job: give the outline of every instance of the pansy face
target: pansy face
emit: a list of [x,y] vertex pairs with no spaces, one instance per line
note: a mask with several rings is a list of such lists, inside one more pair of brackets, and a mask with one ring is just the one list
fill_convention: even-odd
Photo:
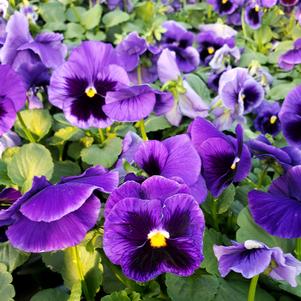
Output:
[[112,123],[111,119],[104,113],[103,109],[107,93],[116,90],[121,86],[129,83],[128,77],[124,69],[116,64],[117,60],[115,53],[111,45],[99,42],[84,42],[77,48],[73,50],[68,61],[53,72],[49,89],[49,99],[52,104],[60,108],[64,111],[66,118],[73,124],[81,128],[96,127],[106,127]]
[[[110,210],[106,216],[104,231],[104,250],[111,261],[115,264],[121,265],[123,271],[126,276],[137,281],[148,281],[162,273],[169,272],[182,276],[190,276],[199,265],[202,259],[202,238],[204,227],[204,222],[202,213],[193,197],[187,194],[177,192],[176,187],[181,187],[176,182],[159,177],[151,177],[142,184],[128,182],[120,186],[109,201]],[[138,198],[142,191],[146,199]]]
[[258,4],[247,5],[245,13],[245,20],[248,25],[252,28],[254,29],[258,29],[261,25],[261,20],[263,12]]

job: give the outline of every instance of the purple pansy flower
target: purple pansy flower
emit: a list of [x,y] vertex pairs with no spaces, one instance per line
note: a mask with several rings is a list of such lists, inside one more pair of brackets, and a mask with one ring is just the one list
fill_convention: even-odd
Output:
[[140,37],[137,32],[131,32],[126,38],[122,40],[122,42],[117,45],[116,50],[116,51],[120,65],[122,65],[126,71],[131,71],[135,69],[139,64],[140,56],[146,52],[147,48],[147,44],[145,39]]
[[168,178],[179,177],[190,187],[191,192],[199,203],[203,201],[206,198],[207,192],[206,186],[203,178],[200,174],[201,168],[201,161],[188,136],[184,134],[168,138],[162,141],[152,140],[141,143],[137,149],[134,158],[135,163],[150,176],[155,175],[161,175]]
[[26,99],[26,91],[21,77],[8,65],[0,65],[0,76],[1,80],[0,91],[0,136],[4,133],[11,129],[15,121],[17,112],[21,110],[24,107]]
[[288,146],[280,148],[272,145],[268,139],[265,136],[261,135],[255,139],[248,141],[248,145],[250,150],[257,158],[265,160],[270,158],[273,160],[275,160],[286,170],[292,167],[292,166],[301,165],[301,150],[296,147]]
[[107,5],[110,10],[116,10],[114,9],[118,8],[125,11],[130,12],[133,10],[133,5],[132,0],[106,0]]
[[219,95],[223,102],[225,106],[238,115],[240,115],[248,113],[259,106],[262,102],[264,97],[264,90],[260,84],[248,74],[248,70],[243,68],[238,67],[225,72],[222,75],[219,82]]
[[168,92],[163,92],[153,89],[148,85],[141,85],[137,86],[126,87],[118,90],[119,91],[107,92],[105,101],[106,103],[103,107],[103,112],[110,118],[115,121],[120,121],[129,122],[138,121],[150,115],[151,112],[155,112],[158,116],[166,113],[172,109],[173,105],[173,95]]
[[113,121],[107,116],[103,110],[107,92],[115,91],[129,84],[129,80],[126,72],[123,68],[116,64],[117,60],[113,47],[109,44],[93,41],[85,41],[78,47],[73,50],[67,62],[55,70],[51,78],[49,89],[49,102],[63,110],[66,118],[70,123],[81,128],[87,128],[92,127],[103,128],[109,126]]
[[0,137],[0,159],[2,154],[7,148],[17,146],[21,144],[21,140],[19,136],[15,133],[11,131],[8,131]]
[[118,173],[114,172],[108,172],[100,166],[87,169],[84,173],[78,176],[67,177],[62,179],[58,184],[53,185],[47,181],[45,177],[34,177],[32,188],[16,201],[12,206],[5,210],[0,210],[0,225],[8,225],[7,236],[12,245],[17,248],[29,252],[47,252],[61,249],[78,244],[85,236],[88,231],[96,224],[100,210],[100,202],[93,192],[97,190],[107,193],[112,192],[118,184]]
[[276,247],[271,248],[260,242],[252,240],[248,240],[243,243],[238,243],[234,241],[232,246],[220,246],[214,245],[214,253],[218,260],[219,271],[222,277],[227,276],[231,270],[238,273],[241,273],[243,277],[249,279],[262,273],[267,275],[276,280],[286,280],[291,286],[296,287],[297,285],[296,278],[301,272],[301,262],[296,259],[295,257],[290,254],[284,254],[280,248]]
[[256,223],[259,225],[269,233],[284,238],[296,238],[301,237],[301,189],[300,184],[301,170],[301,166],[299,165],[291,168],[286,172],[286,174],[274,180],[269,188],[268,192],[253,190],[248,194],[249,200],[249,207],[252,215]]
[[301,84],[289,92],[284,101],[282,105],[279,113],[279,117],[281,124],[284,136],[288,142],[290,144],[294,146],[301,146],[301,133],[300,129],[301,125],[301,110],[300,112],[301,100],[300,96],[301,90]]
[[15,12],[13,16],[11,16],[7,24],[6,29],[7,35],[3,46],[0,50],[0,59],[2,63],[11,65],[23,78],[26,84],[27,88],[29,88],[33,85],[40,85],[49,80],[49,74],[48,69],[58,67],[64,62],[64,58],[66,54],[66,47],[62,43],[63,36],[61,34],[46,32],[39,34],[33,39],[29,31],[29,25],[25,16],[19,12]]
[[261,7],[257,1],[248,1],[246,5],[244,18],[245,18],[246,25],[247,24],[253,29],[257,29],[261,27],[261,23],[263,14],[263,11]]
[[218,197],[232,182],[238,182],[244,179],[248,174],[251,168],[251,156],[247,147],[243,143],[243,130],[239,124],[236,128],[236,138],[224,134],[220,132],[208,121],[202,118],[198,118],[192,122],[188,130],[192,142],[200,156],[203,164],[202,171],[208,189],[214,197]]
[[110,197],[106,205],[107,212],[104,227],[104,251],[113,264],[120,265],[125,275],[130,278],[142,282],[150,280],[163,273],[168,272],[181,276],[189,276],[198,268],[203,259],[202,250],[202,240],[204,229],[204,216],[197,203],[191,195],[181,192],[181,185],[174,181],[158,176],[153,176],[141,184],[134,182],[127,182],[118,188]]
[[236,31],[232,30],[228,30],[228,26],[220,24],[209,24],[206,26],[202,26],[200,34],[198,34],[197,39],[198,45],[198,49],[200,56],[200,60],[203,65],[208,65],[217,50],[221,49],[224,45],[228,45],[232,49],[235,45],[235,39]]
[[198,51],[192,46],[194,39],[194,35],[178,23],[174,21],[167,21],[163,23],[163,26],[166,30],[162,38],[162,47],[174,52],[176,57],[176,62],[181,72],[190,72],[196,69],[200,61]]
[[240,6],[240,5],[244,2],[240,0],[208,0],[208,3],[212,5],[215,11],[220,15],[230,15],[236,11]]
[[199,116],[205,117],[208,113],[208,106],[196,92],[194,91],[186,80],[181,78],[181,74],[176,62],[175,53],[168,50],[169,49],[164,49],[161,54],[158,61],[158,74],[161,82],[165,83],[167,87],[170,86],[170,90],[174,95],[174,104],[172,109],[165,115],[168,121],[173,125],[177,126],[180,124],[183,115],[192,118]]
[[293,69],[295,65],[300,64],[301,64],[301,37],[294,42],[294,48],[289,50],[280,56],[278,61],[279,67],[287,71],[289,71]]
[[256,130],[261,132],[263,134],[270,134],[274,136],[278,134],[281,130],[280,119],[279,121],[278,114],[280,110],[280,106],[278,102],[271,103],[266,101],[265,100],[257,109],[257,115],[255,120],[254,121],[254,126]]
[[260,0],[260,2],[263,7],[270,8],[276,5],[278,1],[279,0]]

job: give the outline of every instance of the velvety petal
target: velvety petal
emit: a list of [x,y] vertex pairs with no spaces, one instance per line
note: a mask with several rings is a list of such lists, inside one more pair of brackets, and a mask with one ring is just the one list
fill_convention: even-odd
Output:
[[180,72],[176,62],[176,58],[175,53],[167,49],[164,49],[161,54],[158,60],[157,64],[158,70],[158,74],[160,81],[164,83],[168,81],[175,80],[177,80],[180,75]]
[[146,201],[135,198],[128,198],[120,201],[113,207],[110,213],[106,218],[104,226],[104,235],[103,244],[105,253],[113,264],[120,264],[126,260],[131,252],[141,249],[147,242],[147,237],[151,230],[155,229],[156,227],[160,225],[161,205],[161,200]]
[[301,236],[301,205],[300,201],[279,195],[272,195],[274,194],[254,190],[248,193],[249,203],[249,207],[253,217],[256,223],[269,233],[283,238],[297,238]]
[[105,205],[104,216],[107,217],[110,212],[115,205],[120,201],[126,198],[143,198],[142,190],[139,183],[132,181],[127,181],[119,187],[112,192],[107,200]]
[[3,153],[7,148],[17,146],[21,144],[21,140],[19,136],[14,132],[12,131],[8,131],[7,133],[3,134],[0,138],[0,159]]
[[5,133],[9,131],[13,126],[16,119],[16,113],[14,105],[10,98],[1,98],[1,95],[0,97],[0,136]]
[[0,193],[0,202],[3,203],[12,203],[18,199],[18,198],[22,196],[21,192],[13,188],[4,188]]
[[201,162],[198,154],[187,135],[178,135],[167,139],[162,142],[166,148],[168,152],[168,156],[166,161],[161,171],[161,175],[169,178],[175,176],[182,178],[187,185],[192,185],[197,181],[200,174]]
[[289,144],[297,147],[301,145],[301,133],[299,129],[300,129],[301,123],[301,116],[296,113],[284,112],[286,113],[282,113],[280,118],[282,127],[283,134]]
[[84,204],[82,207],[58,220],[53,222],[38,222],[32,221],[24,216],[20,216],[16,222],[7,229],[6,233],[10,242],[14,247],[24,251],[37,253],[42,252],[48,252],[63,249],[77,244],[82,240],[83,240],[88,230],[89,230],[94,226],[97,221],[100,209],[100,202],[95,196],[91,196]]
[[144,181],[141,188],[145,199],[158,199],[163,200],[175,194],[180,193],[187,193],[187,186],[183,183],[170,179],[160,176],[152,176]]
[[231,270],[242,274],[244,278],[248,278],[249,279],[263,272],[269,265],[271,261],[272,251],[266,248],[258,248],[250,250],[245,249],[243,246],[232,246],[228,247],[220,246],[214,246],[214,250],[215,254],[218,258],[219,262],[219,271],[222,277],[225,277]]
[[179,98],[179,108],[181,112],[181,114],[191,118],[195,118],[199,116],[204,117],[208,115],[208,106],[204,101],[191,87],[188,83],[189,82],[183,81],[183,85],[186,90],[185,94],[180,95]]
[[103,108],[103,111],[113,120],[118,121],[129,122],[138,121],[148,116],[153,110],[156,100],[155,95],[151,88],[147,85],[143,85],[139,86],[135,86],[124,88],[120,90],[112,92],[107,93],[106,98],[106,103]]
[[24,50],[29,49],[38,55],[45,66],[49,68],[55,68],[59,66],[64,62],[64,58],[67,52],[67,47],[62,44],[63,35],[57,33],[47,32],[38,34],[33,41],[22,45],[17,50]]
[[205,179],[200,175],[197,181],[193,184],[189,186],[191,193],[191,194],[195,199],[197,202],[201,204],[206,199],[208,192],[206,185]]
[[231,169],[231,166],[234,161],[235,157],[235,153],[231,145],[226,140],[218,138],[210,138],[203,142],[200,148],[200,152],[203,166],[203,174],[208,188],[212,194],[216,197],[233,181],[235,171]]
[[138,166],[150,175],[160,175],[164,168],[167,159],[169,154],[167,149],[162,142],[155,140],[149,140],[151,141],[146,141],[141,144],[138,149],[135,155],[134,159]]
[[59,183],[59,184],[64,183],[78,183],[87,184],[93,186],[94,188],[106,193],[109,193],[113,191],[118,185],[119,180],[118,173],[112,171],[108,171],[104,168],[98,165],[98,166],[91,167],[85,170],[81,175],[75,176],[63,177]]
[[21,206],[20,210],[23,215],[29,219],[33,221],[40,222],[52,222],[60,219],[66,215],[80,208],[91,195],[95,188],[92,186],[80,183],[65,183],[63,184],[50,186],[45,189],[34,195],[25,203]]
[[[26,99],[26,92],[24,84],[21,77],[8,65],[0,65],[0,77],[2,81],[1,80],[0,91],[0,99],[3,98],[9,98],[13,105],[15,110],[18,111],[24,107]],[[0,116],[1,118],[1,114],[0,112]]]
[[156,102],[154,107],[153,110],[156,115],[160,115],[164,114],[168,112],[172,109],[174,103],[174,99],[172,93],[168,92],[164,92],[156,90],[153,92],[155,92]]
[[182,114],[178,105],[177,106],[177,102],[174,101],[174,102],[173,106],[171,110],[165,114],[165,116],[169,123],[175,126],[179,126],[180,123],[182,119]]
[[194,146],[200,155],[201,146],[203,142],[209,138],[213,138],[214,137],[218,138],[225,139],[225,135],[218,131],[214,125],[210,122],[203,118],[196,118],[190,125],[188,131],[189,135],[190,133],[191,140]]
[[29,31],[29,27],[28,22],[25,16],[19,12],[15,12],[10,18],[6,26],[6,31],[7,33],[4,45],[3,46],[0,51],[0,61],[4,64],[8,64],[12,65],[15,57],[17,53],[18,48],[25,43],[32,41],[32,38]]
[[247,146],[243,145],[242,149],[242,153],[240,157],[240,160],[237,164],[235,175],[233,181],[236,182],[242,181],[243,179],[247,177],[252,167],[251,156],[251,155]]

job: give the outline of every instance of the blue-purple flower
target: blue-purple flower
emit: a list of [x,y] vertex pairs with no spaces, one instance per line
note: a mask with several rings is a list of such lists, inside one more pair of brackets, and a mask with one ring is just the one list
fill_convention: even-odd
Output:
[[279,113],[279,117],[281,124],[284,136],[288,142],[290,144],[294,146],[301,146],[301,133],[300,129],[301,125],[301,110],[300,112],[301,102],[300,94],[301,92],[301,84],[291,91],[287,95],[282,105]]
[[276,247],[271,248],[260,242],[252,240],[248,240],[243,243],[232,242],[233,246],[222,246],[214,245],[214,253],[218,260],[218,265],[219,271],[222,277],[226,276],[232,271],[242,274],[243,277],[249,279],[262,273],[267,275],[276,280],[286,280],[291,286],[296,287],[297,285],[296,278],[301,272],[301,262],[296,259],[295,257],[290,254],[284,254],[280,248]]
[[82,175],[63,178],[58,184],[53,185],[47,181],[45,177],[34,177],[32,188],[16,201],[7,209],[0,210],[0,225],[8,225],[7,236],[12,245],[17,248],[29,252],[47,252],[61,249],[78,244],[85,236],[88,230],[90,230],[97,222],[100,210],[100,200],[93,194],[97,190],[107,193],[112,192],[118,184],[118,174],[115,172],[109,172],[99,166],[87,169]]
[[294,47],[283,54],[279,57],[279,62],[278,60],[279,67],[287,71],[288,71],[292,70],[295,66],[296,65],[301,64],[301,38],[299,39],[297,39],[294,43]]
[[141,85],[137,86],[133,86],[127,87],[122,88],[117,91],[109,92],[107,93],[105,101],[106,103],[103,107],[103,112],[110,118],[115,121],[120,121],[129,122],[138,121],[150,115],[151,112],[161,115],[166,113],[172,109],[174,100],[172,94],[168,92],[163,92],[156,90],[152,88],[148,85]]
[[0,91],[0,136],[4,133],[11,129],[16,119],[16,113],[24,107],[26,99],[26,92],[22,78],[8,65],[0,65],[0,76],[1,80]]
[[253,190],[248,194],[250,211],[256,223],[269,233],[284,238],[296,238],[301,237],[301,188],[300,184],[301,172],[301,166],[299,165],[291,168],[282,176],[273,181],[267,192]]
[[219,14],[223,16],[224,15],[230,15],[234,13],[241,5],[244,2],[240,0],[208,0],[208,3],[212,5],[215,11]]
[[262,160],[275,160],[286,170],[292,167],[292,166],[301,165],[301,151],[299,148],[291,146],[287,146],[280,148],[273,145],[270,142],[265,136],[261,135],[255,139],[248,141],[248,146],[253,155]]
[[206,183],[208,189],[214,197],[218,197],[232,182],[238,182],[244,179],[248,174],[251,168],[251,156],[247,147],[243,143],[243,132],[240,124],[236,128],[236,138],[219,132],[210,122],[202,118],[198,118],[192,122],[188,130],[193,144],[200,156],[202,161],[202,175],[204,176]]
[[225,106],[238,115],[246,114],[250,112],[261,104],[264,98],[264,90],[260,84],[248,74],[248,70],[243,68],[238,67],[225,72],[222,75],[219,82],[219,96],[222,100]]
[[196,69],[200,61],[198,51],[192,46],[194,39],[194,34],[186,30],[183,26],[178,23],[174,21],[167,21],[163,23],[163,26],[166,30],[162,38],[162,47],[174,52],[176,58],[176,62],[181,72],[190,72]]
[[217,50],[221,49],[224,45],[228,45],[229,48],[233,48],[235,45],[235,39],[236,31],[232,30],[228,26],[220,24],[208,24],[201,27],[201,31],[199,35],[198,33],[197,39],[198,45],[198,49],[200,56],[200,60],[203,65],[208,65],[214,56]]
[[107,116],[103,110],[105,103],[107,93],[118,90],[123,87],[129,84],[128,76],[125,70],[117,64],[117,59],[116,54],[112,46],[105,43],[93,41],[86,41],[73,50],[67,62],[62,65],[53,72],[48,90],[49,94],[49,102],[63,110],[66,118],[69,122],[81,128],[87,128],[91,127],[104,128],[110,125],[113,121]]
[[254,121],[254,126],[256,130],[261,132],[263,134],[270,134],[274,136],[278,134],[281,130],[280,119],[279,121],[278,115],[280,110],[280,106],[278,102],[276,102],[272,103],[264,101],[257,109],[257,113],[256,117]]
[[253,29],[257,29],[261,27],[262,18],[263,14],[263,10],[261,7],[259,2],[250,0],[252,1],[248,1],[246,5],[244,19],[245,17],[245,22]]
[[162,141],[152,140],[140,143],[134,155],[134,162],[150,176],[159,175],[169,178],[179,178],[190,187],[191,193],[199,203],[203,201],[206,198],[207,192],[206,186],[203,178],[200,174],[201,168],[201,161],[198,154],[187,135],[176,135],[178,136],[171,137]]
[[46,32],[38,34],[34,39],[30,34],[28,21],[24,15],[16,11],[13,16],[10,17],[6,27],[6,37],[3,46],[0,50],[0,59],[3,64],[8,64],[12,66],[14,70],[20,74],[26,84],[27,89],[33,86],[43,85],[48,83],[50,77],[48,69],[56,68],[64,62],[64,58],[66,54],[66,47],[62,43],[63,37],[61,34]]
[[158,176],[154,176],[144,181],[141,185],[135,182],[126,182],[112,193],[106,204],[106,217],[104,227],[104,251],[113,264],[120,265],[124,274],[133,280],[142,282],[150,280],[163,273],[169,272],[181,276],[189,276],[198,268],[203,259],[202,250],[202,239],[205,225],[202,212],[197,203],[192,196],[182,191],[182,186],[177,182]]
[[185,79],[182,79],[180,71],[177,65],[176,60],[175,53],[168,50],[169,49],[164,49],[158,60],[158,73],[160,81],[164,83],[167,90],[173,93],[174,101],[173,108],[165,115],[168,121],[173,125],[177,126],[180,124],[183,115],[192,118],[199,116],[205,117],[208,113],[208,106],[197,93],[196,93]]
[[15,133],[11,131],[9,131],[5,133],[0,137],[0,159],[2,154],[7,148],[17,146],[21,144],[21,140],[19,136]]

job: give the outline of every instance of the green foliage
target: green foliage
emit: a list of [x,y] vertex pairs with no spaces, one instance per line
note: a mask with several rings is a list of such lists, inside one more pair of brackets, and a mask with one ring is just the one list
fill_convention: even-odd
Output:
[[109,168],[113,166],[113,165],[117,160],[122,150],[122,140],[119,138],[113,138],[107,140],[101,145],[93,145],[90,147],[86,148],[81,151],[81,157],[84,162],[91,165],[97,165],[99,164],[107,168]]
[[107,28],[110,28],[120,24],[129,20],[130,18],[129,14],[128,14],[125,12],[118,10],[113,10],[115,11],[108,12],[108,13],[104,15],[102,20],[104,24]]
[[31,301],[67,301],[69,297],[68,294],[61,289],[59,288],[49,288],[51,289],[46,289],[38,292],[29,300]]
[[11,301],[15,300],[13,298],[15,295],[15,291],[13,285],[11,284],[12,280],[12,275],[8,272],[6,267],[5,264],[1,263],[0,264],[0,292],[1,300],[6,301]]
[[50,179],[52,175],[54,166],[51,155],[48,149],[44,145],[33,143],[29,143],[31,144],[26,144],[21,147],[18,153],[17,152],[7,166],[8,175],[13,182],[21,188],[23,192],[27,191],[31,187],[33,176],[46,176],[47,179]]

